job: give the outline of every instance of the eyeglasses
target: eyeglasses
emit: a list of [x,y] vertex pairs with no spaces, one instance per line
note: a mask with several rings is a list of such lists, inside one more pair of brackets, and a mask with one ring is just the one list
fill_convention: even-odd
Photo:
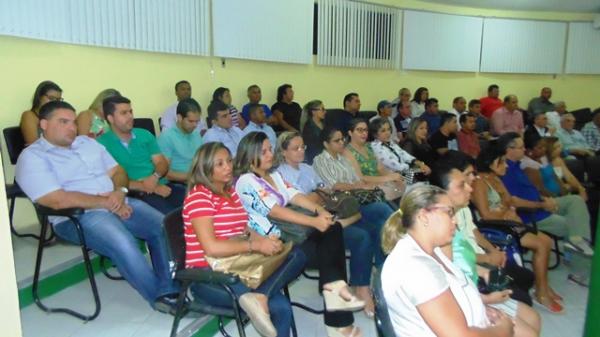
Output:
[[431,206],[427,208],[425,208],[429,211],[438,210],[442,210],[449,215],[450,218],[453,218],[455,214],[455,209],[449,206]]
[[294,148],[290,148],[291,151],[302,152],[300,151],[305,151],[307,148],[307,146],[305,145],[297,147]]
[[46,96],[49,100],[50,101],[62,101],[65,100],[61,97],[52,96],[48,95],[43,95]]

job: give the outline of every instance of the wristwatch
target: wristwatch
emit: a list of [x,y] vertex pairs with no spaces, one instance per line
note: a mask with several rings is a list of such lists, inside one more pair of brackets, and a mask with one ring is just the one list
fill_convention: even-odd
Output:
[[123,186],[119,188],[120,191],[127,195],[129,192],[128,188]]
[[160,174],[155,171],[156,172],[154,172],[151,174],[157,178],[157,179],[161,179],[162,177]]

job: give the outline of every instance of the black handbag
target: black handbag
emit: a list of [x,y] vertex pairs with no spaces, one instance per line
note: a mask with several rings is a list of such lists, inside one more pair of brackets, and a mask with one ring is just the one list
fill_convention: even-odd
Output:
[[360,213],[360,204],[356,198],[348,191],[340,191],[328,192],[324,190],[320,189],[316,189],[315,191],[321,198],[325,202],[324,208],[331,213],[336,215],[340,219],[345,219],[353,216]]
[[382,189],[376,188],[374,189],[360,189],[350,190],[351,193],[357,200],[361,205],[369,204],[375,202],[386,202],[385,194]]

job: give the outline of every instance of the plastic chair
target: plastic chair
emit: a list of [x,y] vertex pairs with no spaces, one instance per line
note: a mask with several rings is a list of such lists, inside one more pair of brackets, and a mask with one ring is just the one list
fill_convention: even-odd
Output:
[[152,119],[150,118],[134,118],[133,125],[133,127],[137,128],[141,128],[146,130],[156,136],[156,132],[154,124]]
[[592,119],[592,112],[590,108],[584,108],[576,110],[569,112],[574,116],[576,121],[575,124],[574,128],[577,130],[581,130],[585,124],[591,121]]
[[[223,336],[230,337],[224,328],[223,317],[232,318],[235,320],[240,337],[246,337],[244,326],[248,323],[248,319],[239,306],[238,297],[230,287],[239,281],[238,277],[233,275],[213,271],[209,269],[201,269],[197,268],[185,269],[185,251],[184,226],[181,212],[183,208],[178,208],[166,215],[163,221],[164,232],[166,233],[172,261],[175,263],[174,279],[180,282],[180,290],[177,302],[175,316],[173,322],[170,337],[176,337],[180,320],[190,311],[217,316],[219,330]],[[229,294],[233,308],[223,307],[218,307],[201,301],[201,298],[186,302],[186,296],[190,286],[194,282],[199,282],[222,286]],[[297,331],[292,313],[292,332],[293,336],[297,337]],[[283,293],[289,298],[289,292],[286,286]]]

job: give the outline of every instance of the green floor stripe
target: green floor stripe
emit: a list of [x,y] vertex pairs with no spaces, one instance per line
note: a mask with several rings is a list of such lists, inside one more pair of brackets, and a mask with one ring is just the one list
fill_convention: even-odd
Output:
[[[208,322],[200,329],[195,333],[191,336],[194,337],[211,337],[215,335],[215,334],[219,332],[218,325],[218,319],[219,318],[215,317]],[[224,319],[223,321],[224,325],[226,325],[232,320],[230,319]]]
[[[82,262],[63,271],[40,280],[38,286],[38,292],[41,299],[48,297],[57,293],[88,278],[83,262]],[[19,290],[19,297],[20,309],[27,307],[33,303],[32,286],[27,287]],[[100,271],[100,258],[97,256],[91,259],[92,267],[95,274]]]

